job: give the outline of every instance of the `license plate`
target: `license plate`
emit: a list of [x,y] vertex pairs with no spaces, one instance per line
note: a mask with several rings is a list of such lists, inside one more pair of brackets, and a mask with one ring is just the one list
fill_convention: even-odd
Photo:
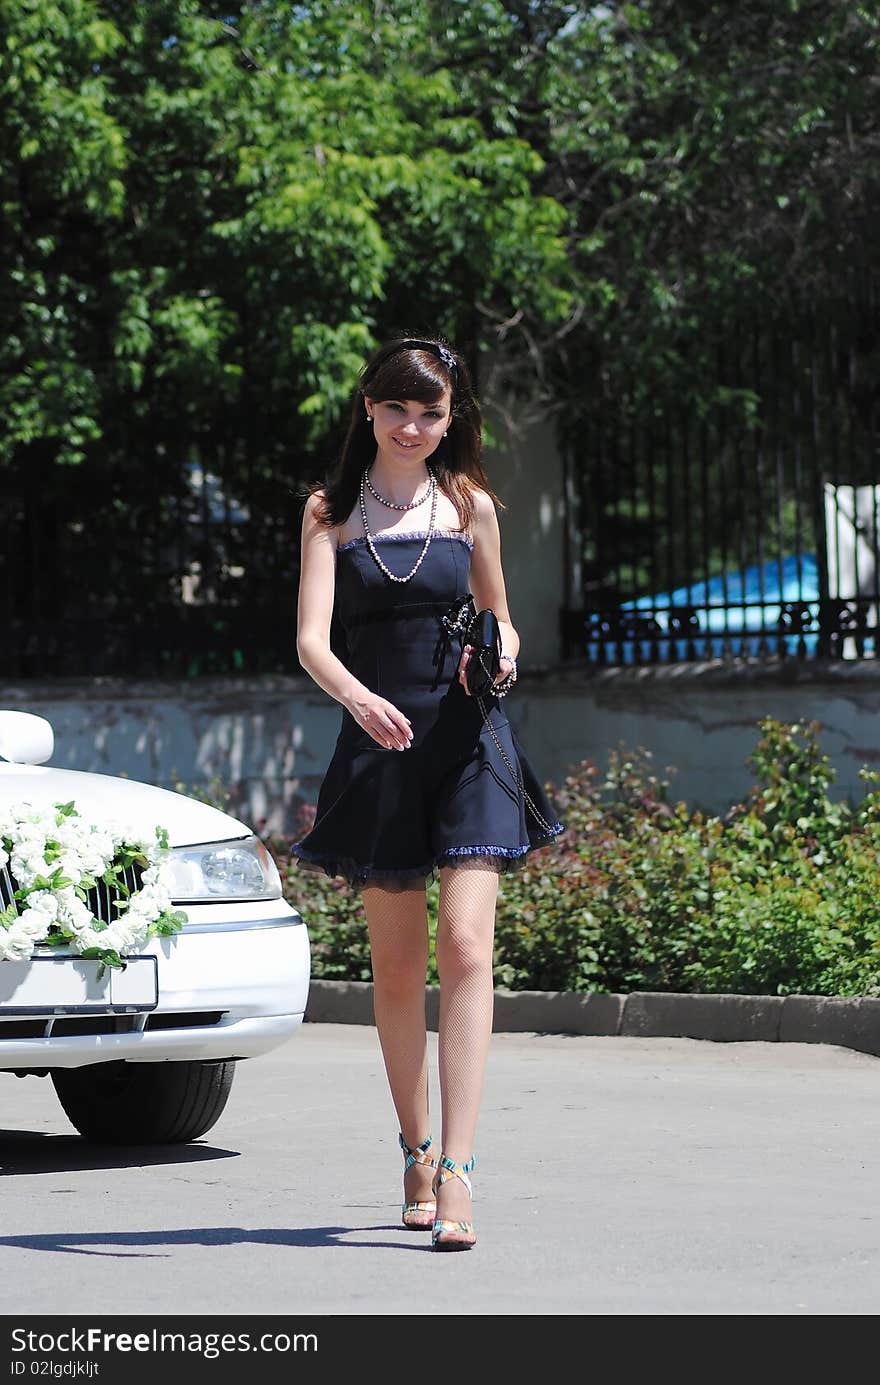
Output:
[[93,1012],[126,1012],[152,1010],[158,1003],[157,961],[155,957],[128,958],[124,970],[106,968],[99,979],[99,963],[95,960],[53,957],[34,957],[22,962],[0,961],[0,1014],[33,1013],[58,1014]]

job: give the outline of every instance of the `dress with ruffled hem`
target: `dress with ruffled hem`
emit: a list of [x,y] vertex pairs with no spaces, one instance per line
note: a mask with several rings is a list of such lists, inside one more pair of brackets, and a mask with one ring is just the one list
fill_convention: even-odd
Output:
[[[403,889],[423,882],[445,866],[487,865],[501,873],[518,869],[532,851],[552,840],[563,830],[517,739],[498,698],[484,699],[491,730],[486,726],[476,700],[467,696],[456,677],[461,643],[451,638],[442,621],[469,593],[470,544],[462,534],[435,534],[417,574],[405,585],[389,582],[361,539],[337,549],[335,616],[341,656],[356,677],[407,715],[413,726],[413,745],[404,752],[382,749],[345,710],[338,738],[320,789],[314,825],[291,850],[303,868],[319,870],[359,888],[374,883],[389,889]],[[424,542],[425,534],[378,535],[388,548],[382,558],[393,571],[409,572]],[[513,767],[537,813],[528,807],[509,767]]]

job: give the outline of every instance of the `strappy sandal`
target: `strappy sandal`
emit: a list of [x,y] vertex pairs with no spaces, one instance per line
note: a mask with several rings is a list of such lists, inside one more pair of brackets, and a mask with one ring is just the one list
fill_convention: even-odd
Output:
[[[402,1223],[405,1228],[415,1230],[429,1230],[435,1224],[436,1210],[436,1201],[432,1199],[404,1202],[402,1209]],[[437,1161],[426,1154],[433,1141],[430,1133],[425,1140],[414,1149],[410,1149],[405,1142],[401,1132],[398,1140],[405,1155],[404,1174],[415,1164],[420,1164],[433,1169],[437,1169]]]
[[[432,1229],[432,1251],[456,1251],[469,1250],[476,1242],[475,1230],[471,1222],[459,1221],[443,1218],[435,1218]],[[473,1155],[465,1163],[456,1163],[441,1152],[438,1172],[434,1181],[435,1196],[444,1182],[456,1176],[463,1182],[469,1194],[473,1195],[471,1181],[468,1175],[475,1168],[475,1159]]]

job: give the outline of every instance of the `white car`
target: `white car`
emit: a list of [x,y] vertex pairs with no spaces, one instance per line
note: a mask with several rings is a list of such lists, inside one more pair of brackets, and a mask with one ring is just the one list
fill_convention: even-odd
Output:
[[[19,711],[0,711],[0,806],[28,803],[38,808],[73,802],[78,813],[94,821],[120,820],[151,833],[157,824],[167,828],[175,872],[171,894],[188,919],[176,936],[151,938],[120,968],[103,969],[69,951],[39,945],[29,961],[0,961],[0,1071],[19,1076],[49,1076],[69,1120],[87,1140],[118,1144],[184,1142],[204,1134],[217,1121],[227,1101],[237,1061],[261,1055],[286,1041],[303,1022],[310,980],[308,931],[301,916],[283,899],[279,875],[270,853],[244,822],[188,796],[121,777],[60,769],[46,764],[54,750],[54,730],[46,719]],[[10,904],[16,886],[7,866],[0,868],[0,909]]]

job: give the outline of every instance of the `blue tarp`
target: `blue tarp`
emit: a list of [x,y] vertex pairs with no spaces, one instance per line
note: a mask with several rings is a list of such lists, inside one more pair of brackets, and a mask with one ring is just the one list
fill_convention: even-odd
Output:
[[[660,660],[673,662],[679,659],[722,657],[725,652],[743,656],[779,651],[779,623],[783,604],[804,603],[807,623],[804,633],[786,633],[783,637],[785,653],[796,654],[802,639],[808,656],[815,654],[818,639],[819,593],[816,555],[810,554],[769,561],[666,592],[621,603],[620,616],[655,621],[660,633],[669,631],[669,611],[693,610],[697,627],[677,634],[670,640],[662,639],[659,645]],[[653,642],[638,639],[639,629],[631,629],[620,643],[606,644],[606,656],[614,662],[634,663],[638,645],[639,662],[650,661]],[[600,645],[590,640],[586,646],[589,659],[599,658]],[[764,636],[743,633],[764,630]]]

